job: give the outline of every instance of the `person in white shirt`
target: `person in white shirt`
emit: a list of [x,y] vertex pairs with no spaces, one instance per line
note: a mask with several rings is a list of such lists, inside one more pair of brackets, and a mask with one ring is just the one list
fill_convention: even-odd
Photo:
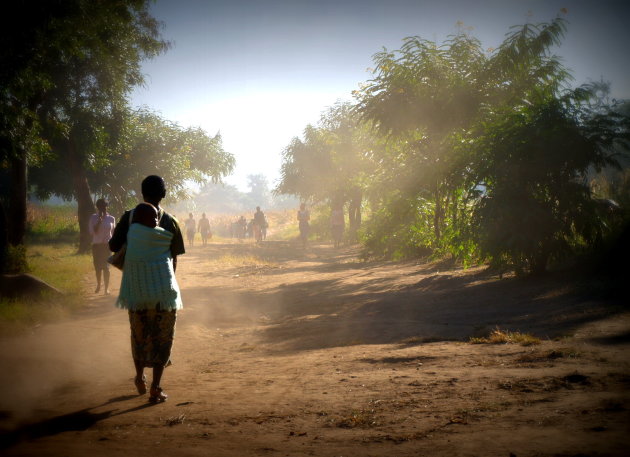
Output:
[[101,276],[103,279],[104,293],[109,296],[109,281],[110,277],[109,266],[107,260],[111,253],[109,248],[108,243],[113,234],[116,223],[115,218],[107,213],[108,202],[103,199],[99,199],[96,203],[97,212],[90,217],[89,226],[89,231],[92,238],[92,250],[93,262],[96,274],[97,285],[95,293],[98,293],[101,289]]

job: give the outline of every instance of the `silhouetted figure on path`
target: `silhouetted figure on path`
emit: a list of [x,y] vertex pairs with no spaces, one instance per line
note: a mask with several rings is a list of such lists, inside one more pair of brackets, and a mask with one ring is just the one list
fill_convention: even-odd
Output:
[[201,235],[203,246],[207,245],[208,239],[212,238],[212,233],[211,233],[209,220],[207,218],[205,213],[202,213],[202,217],[198,224],[198,231]]

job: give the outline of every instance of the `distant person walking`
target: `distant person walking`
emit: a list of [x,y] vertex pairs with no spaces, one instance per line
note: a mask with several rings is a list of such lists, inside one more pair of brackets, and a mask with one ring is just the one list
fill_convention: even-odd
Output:
[[237,238],[241,239],[245,238],[247,231],[247,222],[244,216],[240,216],[240,217],[237,222],[237,230],[238,228],[237,234]]
[[194,239],[196,231],[196,222],[194,218],[192,213],[189,213],[189,217],[185,222],[185,227],[188,244],[191,248],[194,244]]
[[133,219],[130,220],[131,211],[126,211],[121,218],[109,243],[111,250],[117,253],[126,242],[127,248],[120,293],[115,306],[128,310],[131,332],[131,345],[136,374],[134,383],[139,394],[145,394],[147,390],[144,368],[153,368],[153,373],[149,401],[153,403],[166,401],[167,395],[162,391],[161,380],[164,368],[170,364],[170,357],[174,337],[177,310],[183,307],[179,289],[175,276],[177,264],[177,256],[185,253],[184,243],[179,223],[158,205],[167,193],[164,182],[160,176],[151,175],[142,180],[142,192],[145,202],[137,206],[133,211]]
[[207,241],[212,238],[212,233],[211,233],[209,220],[207,218],[205,213],[202,213],[202,217],[199,221],[198,226],[198,231],[201,235],[203,247],[207,245]]
[[343,235],[345,227],[345,223],[343,210],[343,206],[336,206],[331,213],[331,230],[335,249],[339,247],[343,239]]
[[307,204],[303,203],[300,205],[300,209],[297,214],[297,219],[299,223],[300,239],[301,239],[303,248],[305,249],[309,233],[310,227],[309,223],[310,219],[310,212],[306,209],[306,205]]
[[104,294],[109,295],[109,281],[110,277],[109,264],[107,260],[111,253],[108,243],[112,237],[116,224],[115,218],[107,212],[108,202],[101,198],[96,203],[97,213],[91,215],[89,222],[89,232],[92,238],[92,251],[93,263],[96,275],[97,285],[95,291],[97,294],[101,289],[101,277],[103,278]]
[[257,205],[253,220],[253,231],[256,242],[261,242],[263,238],[263,230],[266,223],[265,215]]

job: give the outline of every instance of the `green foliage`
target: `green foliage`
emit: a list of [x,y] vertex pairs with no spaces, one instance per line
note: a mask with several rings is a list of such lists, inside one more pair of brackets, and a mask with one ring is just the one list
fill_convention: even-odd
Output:
[[503,259],[518,271],[543,272],[549,260],[559,259],[574,251],[579,244],[593,245],[603,238],[604,225],[599,207],[592,197],[586,177],[589,167],[601,168],[616,165],[616,161],[607,153],[607,141],[616,136],[614,128],[605,128],[600,124],[596,130],[579,118],[579,102],[574,94],[569,94],[563,99],[553,98],[507,110],[499,110],[484,121],[479,131],[472,132],[475,137],[471,148],[473,159],[471,167],[475,172],[471,185],[485,186],[485,195],[477,203],[473,214],[475,239],[479,242],[482,253],[493,259]]
[[[0,39],[3,44],[0,60],[0,160],[19,171],[30,165],[29,183],[23,178],[17,179],[12,189],[12,218],[17,221],[12,228],[11,238],[22,243],[26,190],[30,184],[37,183],[40,196],[54,194],[76,197],[81,233],[79,250],[89,249],[88,217],[93,210],[87,173],[99,171],[106,162],[109,150],[118,140],[121,112],[125,109],[130,91],[145,80],[141,70],[141,61],[155,56],[167,49],[169,44],[160,39],[159,24],[149,13],[149,0],[123,0],[114,2],[83,0],[35,0],[15,3],[10,19],[0,27]],[[50,179],[50,169],[63,171],[62,179]]]
[[391,201],[386,202],[374,213],[361,232],[361,239],[365,245],[367,255],[371,256],[395,259],[396,260],[413,257],[426,257],[432,253],[433,238],[427,218],[427,212],[431,209],[424,206],[431,204],[425,200],[408,201],[399,195],[394,195]]
[[126,114],[118,145],[109,156],[108,165],[103,168],[102,175],[106,179],[98,190],[100,194],[107,196],[114,212],[123,210],[134,198],[137,200],[141,194],[140,185],[143,178],[151,174],[158,174],[165,179],[168,189],[167,201],[174,201],[188,197],[186,182],[192,182],[200,184],[205,183],[208,179],[217,182],[232,171],[235,161],[233,155],[223,149],[221,136],[218,134],[212,137],[199,128],[184,128],[147,109],[143,109]]
[[[118,111],[125,106],[127,94],[144,80],[140,65],[142,59],[154,57],[168,48],[169,44],[159,39],[159,24],[148,12],[148,0],[129,0],[117,2],[94,2],[86,0],[38,0],[18,3],[13,13],[11,27],[2,27],[3,46],[1,79],[3,88],[0,108],[22,113],[12,119],[12,126],[29,125],[38,143],[53,146],[54,157],[68,153],[56,143],[73,135],[78,149],[85,158],[87,167],[98,167],[106,137],[116,123]],[[39,147],[23,144],[18,149],[28,155],[32,166],[41,165],[46,157],[34,153]],[[20,131],[12,140],[15,146],[28,137],[28,131]]]
[[385,135],[414,133],[419,131],[438,140],[445,133],[454,128],[468,125],[471,119],[480,108],[480,101],[487,96],[488,81],[484,72],[487,67],[487,58],[478,40],[462,33],[451,37],[442,45],[417,37],[406,37],[400,50],[392,52],[385,50],[375,55],[375,76],[361,91],[354,93],[358,100],[357,108],[363,118],[374,122],[376,127]]
[[375,77],[356,93],[358,113],[374,125],[386,140],[382,148],[373,150],[371,160],[378,164],[367,192],[375,212],[363,236],[368,253],[396,258],[418,255],[453,256],[469,264],[480,258],[521,271],[544,271],[548,261],[597,245],[606,235],[606,221],[596,201],[592,198],[586,178],[587,172],[617,165],[613,156],[628,140],[628,116],[610,109],[599,93],[606,92],[601,83],[569,91],[564,88],[571,75],[549,50],[559,44],[566,30],[566,22],[558,17],[548,24],[516,26],[496,50],[482,51],[479,41],[461,32],[440,45],[418,37],[406,38],[400,50],[375,54]]
[[[406,235],[391,227],[393,211],[380,211],[375,214],[374,229],[367,233],[368,245],[378,252],[377,245],[382,244],[386,251],[401,255],[400,248],[411,255],[416,242],[438,254],[449,253],[469,260],[475,257],[475,248],[469,237],[471,204],[479,192],[478,186],[466,186],[471,169],[469,153],[466,149],[472,141],[468,131],[493,110],[518,105],[532,89],[542,86],[553,92],[567,76],[557,59],[549,54],[550,47],[558,42],[564,32],[565,22],[558,18],[550,24],[534,25],[528,24],[512,32],[497,50],[485,52],[478,40],[463,32],[451,37],[442,45],[417,37],[406,38],[400,50],[392,52],[384,51],[375,56],[375,77],[357,94],[357,110],[364,119],[371,121],[389,141],[373,160],[381,164],[377,181],[379,194],[390,193],[386,202],[404,215],[415,214],[401,225],[414,233]],[[388,240],[388,231],[398,240]],[[392,251],[392,245],[400,246]]]
[[[627,104],[614,105],[606,100],[606,83],[598,83],[567,90],[570,75],[551,50],[563,40],[567,21],[558,17],[549,23],[515,26],[497,49],[483,50],[480,41],[461,31],[440,44],[418,37],[405,38],[400,50],[376,53],[374,77],[355,92],[355,106],[342,105],[324,114],[318,127],[307,126],[303,139],[294,139],[285,151],[279,192],[288,192],[313,201],[345,201],[356,188],[368,202],[371,218],[360,234],[368,255],[398,259],[412,256],[455,257],[467,265],[485,259],[498,266],[522,272],[543,272],[549,263],[597,247],[622,224],[605,211],[612,205],[593,198],[588,175],[617,167],[619,155],[628,148],[630,127]],[[625,197],[618,190],[614,195],[622,201]],[[615,184],[614,188],[623,192],[623,185]],[[612,198],[611,188],[604,198]]]

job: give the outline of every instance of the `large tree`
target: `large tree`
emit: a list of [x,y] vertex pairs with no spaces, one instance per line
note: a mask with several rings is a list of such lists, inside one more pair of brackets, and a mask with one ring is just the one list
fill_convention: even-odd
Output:
[[[396,145],[382,156],[384,168],[391,170],[388,186],[392,189],[400,190],[400,198],[411,202],[417,197],[431,201],[430,209],[435,240],[439,241],[442,234],[445,211],[444,206],[449,190],[449,180],[455,159],[451,153],[449,139],[452,132],[467,128],[478,114],[485,99],[490,96],[491,84],[486,73],[488,59],[478,40],[462,32],[453,37],[442,45],[417,37],[406,38],[400,50],[392,52],[385,50],[375,55],[375,78],[368,82],[362,90],[357,93],[357,109],[363,118],[372,122],[376,128]],[[404,170],[400,170],[400,165],[404,165]]]
[[[2,67],[9,70],[2,73],[3,90],[1,102],[3,114],[14,113],[4,118],[3,136],[11,138],[5,155],[12,163],[15,179],[15,201],[19,207],[25,199],[27,162],[36,150],[27,139],[35,138],[47,144],[54,156],[62,159],[73,183],[73,193],[79,205],[78,213],[81,230],[80,251],[90,247],[86,221],[93,210],[86,170],[96,161],[108,134],[116,135],[116,120],[126,104],[126,98],[133,87],[143,82],[140,64],[143,59],[153,57],[166,49],[168,44],[159,38],[159,23],[148,14],[148,0],[91,1],[87,0],[33,0],[28,2],[18,2],[7,26],[2,28]],[[14,239],[19,242],[23,237],[23,228],[16,227]],[[22,215],[14,213],[11,218],[24,219]]]
[[474,205],[471,237],[478,242],[483,254],[497,264],[514,268],[518,272],[540,273],[545,271],[551,258],[557,259],[573,251],[576,244],[592,246],[604,237],[607,210],[592,198],[590,184],[587,178],[590,170],[598,172],[607,167],[618,167],[616,152],[628,146],[630,136],[628,118],[613,110],[592,112],[588,103],[594,94],[593,87],[586,86],[559,96],[546,93],[530,94],[530,102],[513,108],[496,110],[471,132],[471,140],[467,147],[472,153],[471,171],[468,184],[472,188],[484,188],[483,195]]
[[[86,172],[86,176],[94,193],[107,197],[110,201],[112,211],[119,212],[142,199],[140,185],[143,178],[151,174],[161,175],[165,180],[169,188],[168,199],[172,201],[188,197],[189,183],[203,184],[208,181],[218,182],[232,171],[235,163],[234,156],[223,149],[221,135],[210,136],[200,128],[185,128],[163,118],[158,114],[144,108],[136,111],[126,111],[122,117],[116,143],[107,147],[106,154],[92,156],[92,162]],[[33,181],[38,184],[37,191],[40,197],[46,197],[54,193],[70,199],[74,194],[72,184],[63,179],[63,169],[57,168],[53,170],[41,168],[32,170]]]
[[392,52],[386,50],[375,55],[374,77],[357,94],[357,109],[364,119],[369,120],[389,141],[381,156],[373,158],[381,164],[379,180],[383,203],[375,218],[370,237],[372,245],[387,245],[390,253],[396,243],[402,243],[401,248],[419,243],[432,250],[452,246],[455,238],[461,238],[460,228],[470,214],[470,202],[478,196],[479,189],[465,186],[471,161],[460,142],[470,140],[466,133],[478,122],[499,107],[510,108],[526,102],[529,92],[542,89],[553,94],[566,81],[568,74],[551,51],[553,45],[558,44],[565,30],[565,20],[558,18],[549,23],[538,25],[527,24],[513,30],[498,49],[484,50],[478,40],[462,30],[441,45],[418,37],[406,38],[400,50]]
[[223,149],[221,134],[211,136],[199,128],[185,128],[163,118],[158,114],[142,108],[128,116],[118,147],[110,159],[110,163],[104,168],[99,189],[100,193],[109,197],[115,208],[121,210],[131,201],[138,201],[141,197],[140,185],[143,178],[151,174],[158,174],[164,178],[169,188],[168,200],[174,201],[189,197],[189,183],[204,184],[209,180],[216,183],[232,172],[235,162],[233,155]]

